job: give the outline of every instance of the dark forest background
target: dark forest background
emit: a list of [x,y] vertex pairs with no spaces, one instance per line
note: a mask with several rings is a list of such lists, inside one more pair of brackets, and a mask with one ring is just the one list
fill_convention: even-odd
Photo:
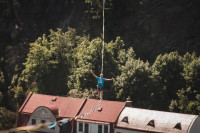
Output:
[[[104,76],[107,78],[113,77],[115,81],[105,82],[104,100],[112,100],[125,101],[127,97],[131,98],[134,107],[144,108],[192,114],[199,114],[200,110],[200,36],[200,1],[195,0],[106,0],[105,21],[105,53]],[[92,69],[98,76],[101,69],[102,27],[102,0],[4,0],[0,0],[0,119],[0,129],[10,128],[15,121],[16,112],[19,108],[30,91],[37,93],[65,96],[96,98],[96,81],[90,72]]]

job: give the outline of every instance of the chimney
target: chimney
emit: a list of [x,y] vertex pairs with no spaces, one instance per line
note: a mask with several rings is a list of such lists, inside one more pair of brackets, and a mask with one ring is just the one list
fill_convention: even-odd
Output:
[[134,107],[132,106],[132,102],[129,95],[126,99],[126,101],[125,106],[128,107]]

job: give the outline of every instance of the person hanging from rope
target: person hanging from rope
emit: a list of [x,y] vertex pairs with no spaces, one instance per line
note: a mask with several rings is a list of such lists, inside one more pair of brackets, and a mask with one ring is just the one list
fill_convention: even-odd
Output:
[[93,75],[97,80],[97,84],[98,96],[100,99],[103,99],[103,89],[104,81],[107,80],[105,81],[113,80],[113,78],[109,79],[103,78],[103,74],[101,73],[99,78],[97,75],[96,76],[92,70],[91,71],[91,72]]

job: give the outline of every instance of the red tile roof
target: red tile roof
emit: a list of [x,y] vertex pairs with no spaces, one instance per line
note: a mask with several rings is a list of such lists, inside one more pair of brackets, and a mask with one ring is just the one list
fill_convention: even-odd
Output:
[[[59,116],[63,118],[70,117],[74,117],[78,114],[83,114],[88,112],[92,110],[99,104],[99,100],[95,99],[85,99],[75,98],[65,97],[46,95],[40,94],[30,93],[24,103],[21,107],[19,111],[20,114],[29,114],[31,115],[33,113],[35,109],[41,106],[49,107],[51,105],[55,105],[58,107],[59,111]],[[125,105],[125,102],[110,101],[102,100],[101,103],[101,111],[96,111],[84,117],[80,120],[90,121],[94,121],[112,123],[116,122],[118,117],[123,109]]]
[[45,106],[47,107],[52,104],[57,106],[59,110],[59,116],[62,117],[72,117],[76,116],[79,111],[81,108],[86,99],[73,98],[69,97],[65,97],[55,96],[39,94],[31,93],[33,94],[29,94],[29,95],[22,106],[19,111],[21,113],[28,113],[32,114],[36,108],[40,107],[41,106]]
[[[110,101],[102,100],[101,102],[101,106],[99,106],[103,109],[100,111],[98,111],[98,110],[85,117],[82,118],[82,120],[89,121],[87,120],[96,121],[109,122],[113,123],[118,120],[117,119],[124,107],[125,103],[125,102]],[[87,99],[87,100],[80,113],[81,115],[88,112],[93,109],[98,105],[99,101],[100,100],[92,99]]]

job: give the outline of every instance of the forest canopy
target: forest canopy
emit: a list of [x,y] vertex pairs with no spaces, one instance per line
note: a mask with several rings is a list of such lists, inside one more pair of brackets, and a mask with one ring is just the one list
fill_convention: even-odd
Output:
[[[179,112],[197,114],[200,110],[199,106],[200,100],[199,92],[200,70],[200,58],[194,54],[187,53],[183,56],[180,56],[176,51],[157,56],[157,57],[153,64],[136,57],[136,53],[132,47],[125,49],[125,45],[119,36],[115,40],[105,43],[104,64],[104,77],[108,78],[113,77],[114,81],[105,83],[104,99],[125,101],[126,97],[130,97],[133,102],[133,106],[138,107],[168,111],[167,110]],[[92,70],[98,75],[100,74],[101,66],[101,59],[102,39],[98,37],[93,39],[91,39],[89,35],[78,36],[75,29],[69,28],[66,32],[61,29],[51,30],[48,35],[44,34],[33,42],[29,44],[30,46],[25,63],[23,63],[24,67],[19,75],[14,75],[10,86],[9,95],[11,97],[20,105],[28,92],[32,91],[33,92],[45,94],[66,96],[79,97],[85,97],[96,98],[96,79],[91,75],[90,70]],[[0,100],[4,98],[3,94],[0,92]],[[3,76],[1,76],[1,86],[3,86]]]

